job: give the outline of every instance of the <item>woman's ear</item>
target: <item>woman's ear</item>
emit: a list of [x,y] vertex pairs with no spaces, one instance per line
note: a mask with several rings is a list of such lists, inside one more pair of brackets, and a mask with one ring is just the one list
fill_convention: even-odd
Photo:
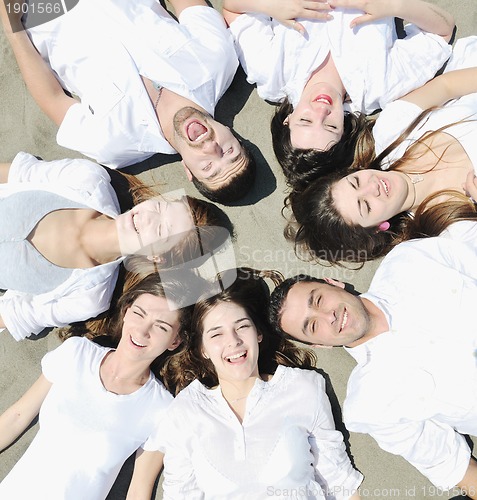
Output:
[[260,343],[261,343],[263,339],[263,335],[261,333],[260,335],[258,335],[257,339],[259,344]]
[[288,115],[283,121],[283,125],[288,126],[289,124],[289,116],[291,115]]

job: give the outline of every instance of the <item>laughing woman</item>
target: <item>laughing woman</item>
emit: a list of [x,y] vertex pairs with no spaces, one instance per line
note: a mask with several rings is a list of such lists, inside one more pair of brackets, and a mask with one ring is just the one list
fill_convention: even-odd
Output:
[[[264,99],[280,104],[271,124],[274,151],[289,183],[293,186],[306,180],[310,174],[322,176],[338,167],[352,164],[356,145],[366,146],[369,136],[363,125],[366,117],[360,113],[369,114],[420,86],[433,77],[452,52],[448,42],[453,32],[454,21],[451,15],[432,3],[416,0],[337,0],[323,1],[293,0],[271,1],[224,0],[224,14],[235,40],[238,55],[250,83],[256,83],[259,95]],[[401,17],[414,24],[406,27],[407,36],[398,40],[393,17]]]
[[273,334],[267,319],[269,292],[263,277],[278,278],[277,273],[239,269],[237,279],[230,288],[210,298],[199,301],[194,308],[192,334],[177,360],[177,388],[182,390],[168,410],[167,420],[161,428],[160,450],[165,453],[164,499],[233,498],[262,499],[269,495],[280,498],[300,489],[307,492],[307,498],[347,499],[359,497],[356,491],[363,477],[352,466],[346,453],[342,435],[335,428],[323,377],[313,370],[314,357],[310,351],[300,350],[288,341]]
[[[135,205],[129,212],[121,213],[117,195],[111,184],[111,178],[105,169],[90,161],[81,159],[44,162],[26,153],[19,153],[11,164],[2,164],[0,176],[0,218],[9,223],[3,225],[0,232],[0,253],[2,261],[0,276],[0,288],[7,291],[0,299],[0,326],[7,329],[18,340],[39,332],[46,327],[61,326],[93,317],[108,309],[117,280],[120,266],[126,258],[135,255],[134,259],[148,263],[151,258],[161,267],[189,260],[202,248],[206,252],[209,243],[205,237],[200,243],[194,226],[218,225],[211,204],[190,198],[174,200],[156,196],[136,179],[131,176],[126,178],[146,201]],[[215,233],[212,228],[206,234],[213,242]]]
[[[42,359],[42,374],[22,398],[0,416],[0,451],[10,445],[27,427],[39,412],[39,431],[25,453],[0,485],[0,498],[12,500],[34,499],[39,500],[104,500],[125,460],[137,450],[133,477],[128,493],[128,499],[150,500],[155,478],[162,464],[162,456],[151,449],[152,437],[161,424],[165,410],[173,398],[151,371],[151,363],[158,369],[168,362],[169,353],[178,347],[190,320],[191,307],[181,307],[188,294],[187,285],[176,282],[160,283],[158,275],[151,275],[124,294],[119,301],[116,328],[106,332],[119,342],[116,349],[102,347],[84,338],[72,337]],[[176,306],[172,311],[169,306],[172,302]],[[143,480],[146,476],[151,478],[150,482]]]
[[384,255],[397,243],[412,238],[439,235],[454,222],[477,219],[477,184],[475,177],[477,168],[477,37],[463,39],[466,57],[461,66],[471,64],[475,66],[448,72],[391,104],[382,112],[373,129],[377,156],[371,164],[361,163],[361,169],[344,176],[338,173],[316,180],[303,191],[292,192],[289,197],[290,206],[296,220],[288,226],[288,236],[299,246],[304,245],[314,256],[332,261],[342,260],[361,261],[370,260]]

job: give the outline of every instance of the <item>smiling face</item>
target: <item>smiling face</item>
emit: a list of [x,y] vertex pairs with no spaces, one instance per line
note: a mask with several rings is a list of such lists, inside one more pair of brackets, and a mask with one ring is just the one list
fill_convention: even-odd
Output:
[[287,295],[281,311],[280,325],[283,330],[297,340],[313,344],[327,346],[352,346],[354,342],[363,338],[370,330],[370,316],[361,299],[337,286],[316,282],[299,282],[292,286]]
[[120,343],[118,347],[133,357],[152,361],[165,351],[174,349],[180,344],[179,331],[180,320],[178,310],[171,311],[165,298],[146,293],[139,296],[126,311],[124,318]]
[[169,251],[183,239],[194,227],[194,223],[190,208],[186,201],[172,201],[159,197],[156,199],[148,200],[137,205],[131,210],[116,217],[116,223],[121,255],[131,255],[135,253],[146,253],[150,255],[160,255]]
[[254,323],[243,307],[234,303],[224,302],[218,302],[205,316],[203,320],[202,347],[202,352],[205,357],[211,360],[217,374],[219,381],[242,381],[259,376],[258,367],[259,343],[262,337],[258,333]]
[[364,227],[374,227],[400,213],[411,208],[412,203],[409,186],[406,176],[399,172],[393,171],[362,170],[345,177],[337,182],[332,188],[332,195],[335,207],[347,223]]
[[294,148],[326,150],[341,140],[344,128],[344,112],[341,94],[331,85],[321,82],[305,88],[297,105],[294,110],[288,117],[285,123],[289,126],[291,143]]
[[193,176],[207,187],[213,190],[229,183],[247,164],[246,156],[240,143],[229,128],[219,123],[210,116],[192,107],[185,107],[178,111],[174,117],[174,146],[181,156],[190,181]]

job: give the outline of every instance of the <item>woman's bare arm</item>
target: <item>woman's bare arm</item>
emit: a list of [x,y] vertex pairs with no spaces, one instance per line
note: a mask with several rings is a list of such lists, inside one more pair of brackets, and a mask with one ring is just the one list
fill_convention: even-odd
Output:
[[163,464],[164,454],[158,451],[154,452],[150,451],[146,451],[139,449],[136,454],[134,469],[126,500],[150,500],[155,482]]
[[465,95],[477,92],[477,67],[463,69],[447,72],[431,80],[421,87],[411,92],[401,99],[413,103],[423,109],[427,109],[436,106],[440,106],[452,99],[461,97]]
[[462,490],[463,494],[467,496],[472,499],[477,499],[477,462],[471,457],[468,468],[464,477],[457,485]]
[[0,163],[0,183],[6,183],[8,182],[8,178],[9,172],[11,165],[11,163]]
[[41,406],[52,385],[42,374],[37,380],[23,396],[0,416],[0,450],[4,449],[12,443],[29,425],[39,412]]

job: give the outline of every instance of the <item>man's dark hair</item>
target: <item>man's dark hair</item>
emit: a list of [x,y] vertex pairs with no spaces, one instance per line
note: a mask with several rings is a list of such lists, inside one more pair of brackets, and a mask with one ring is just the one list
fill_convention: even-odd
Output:
[[245,164],[241,171],[231,178],[228,183],[214,190],[207,187],[203,182],[198,180],[194,175],[192,178],[193,184],[202,195],[212,201],[226,205],[237,201],[245,196],[250,190],[254,182],[256,174],[256,162],[249,149],[245,146],[244,142],[237,134],[232,131],[242,147],[242,150],[245,157]]
[[[289,340],[298,341],[298,340],[293,337],[283,330],[280,323],[283,311],[283,305],[291,288],[296,284],[302,282],[314,282],[327,284],[326,280],[308,275],[304,274],[300,274],[285,280],[278,285],[271,294],[269,304],[269,321],[274,331]],[[344,289],[349,293],[356,296],[360,295],[360,292],[356,291],[351,283],[344,283]],[[299,340],[299,342],[308,345],[314,345],[314,343]]]
[[[297,340],[283,330],[280,324],[281,323],[282,311],[284,303],[291,288],[296,284],[302,282],[309,282],[326,283],[325,280],[304,274],[300,274],[293,277],[286,279],[275,288],[270,297],[269,312],[269,321],[275,332],[276,332],[288,339]],[[301,342],[307,344],[312,345],[312,343]]]

